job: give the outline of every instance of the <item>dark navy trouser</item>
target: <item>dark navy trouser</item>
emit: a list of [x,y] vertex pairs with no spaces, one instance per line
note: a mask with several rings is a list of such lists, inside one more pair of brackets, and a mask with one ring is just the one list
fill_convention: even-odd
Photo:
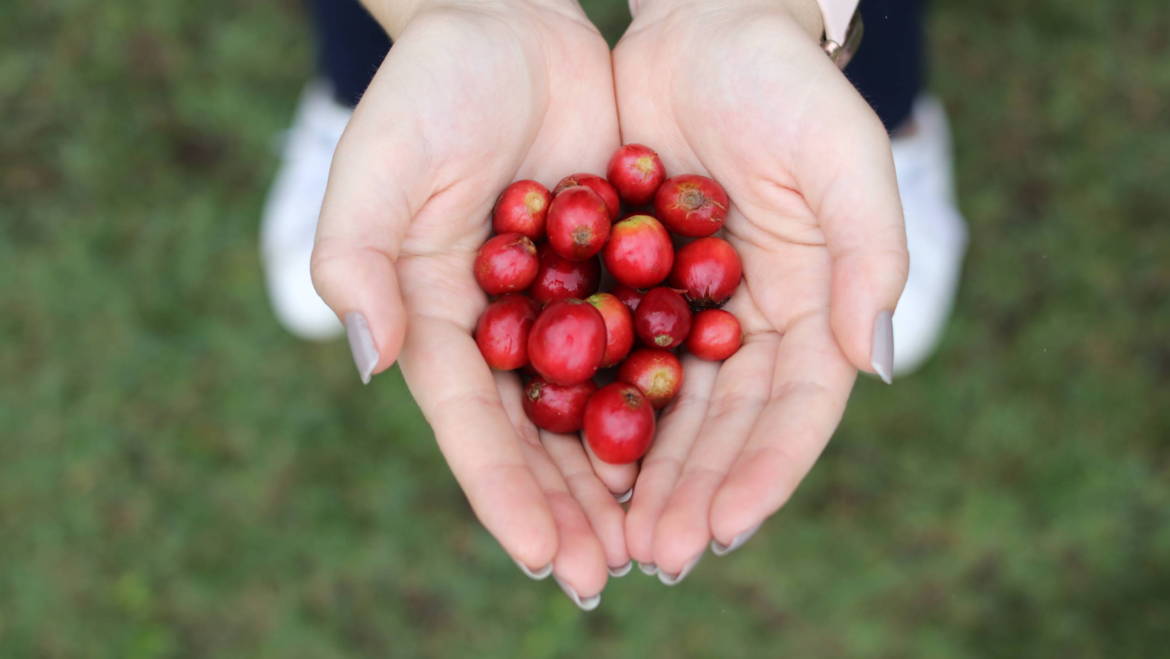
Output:
[[[922,0],[863,0],[860,5],[864,24],[864,36],[859,51],[846,70],[846,74],[879,115],[889,131],[895,129],[909,116],[914,99],[921,90],[924,71]],[[355,105],[390,47],[390,40],[357,0],[310,0],[318,44],[318,64],[323,74],[332,84],[339,101],[348,105]]]

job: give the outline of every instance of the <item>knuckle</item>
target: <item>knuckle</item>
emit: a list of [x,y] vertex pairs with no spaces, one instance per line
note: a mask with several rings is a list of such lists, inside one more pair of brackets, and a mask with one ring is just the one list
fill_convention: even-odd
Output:
[[762,408],[766,401],[764,397],[760,394],[737,390],[727,393],[712,400],[709,410],[708,419],[712,422],[718,422],[737,417],[744,414],[752,414]]
[[526,422],[517,426],[515,430],[520,441],[525,444],[535,448],[541,447],[540,434],[536,427]]

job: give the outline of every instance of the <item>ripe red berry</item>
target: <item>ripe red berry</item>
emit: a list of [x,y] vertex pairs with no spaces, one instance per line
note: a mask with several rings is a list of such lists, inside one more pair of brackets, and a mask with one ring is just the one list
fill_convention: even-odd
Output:
[[606,348],[601,364],[601,368],[607,368],[615,365],[624,359],[634,344],[634,335],[632,314],[626,306],[615,296],[609,293],[596,293],[586,300],[598,310],[602,317],[606,327]]
[[649,448],[654,435],[655,418],[652,406],[636,387],[625,383],[612,383],[594,393],[586,405],[584,420],[584,433],[591,449],[604,462],[618,464],[634,462],[643,456]]
[[521,291],[528,287],[536,279],[539,263],[535,246],[529,238],[514,232],[499,235],[490,239],[482,246],[477,254],[474,265],[474,272],[477,282],[484,291],[491,295],[498,295]]
[[644,145],[636,144],[628,144],[620,147],[612,156],[607,168],[607,179],[615,187],[623,201],[632,205],[646,204],[652,200],[656,191],[665,178],[665,168],[657,153]]
[[546,227],[549,243],[559,255],[567,259],[579,261],[593,256],[601,250],[609,235],[611,221],[604,201],[587,186],[575,186],[563,190],[553,199],[548,212]]
[[533,367],[544,379],[555,384],[566,385],[578,384],[592,377],[600,365],[606,348],[606,328],[601,315],[593,306],[578,299],[567,299],[552,303],[541,312],[530,331],[528,345],[528,357]]
[[558,433],[573,433],[582,429],[586,404],[597,387],[591,379],[575,385],[563,386],[554,384],[537,376],[530,381],[525,388],[522,404],[528,418],[539,428]]
[[689,301],[699,307],[712,307],[721,305],[734,293],[742,277],[742,263],[736,250],[726,241],[717,237],[707,237],[695,241],[685,246],[677,252],[670,280],[673,287],[684,290]]
[[539,248],[539,266],[535,280],[528,292],[538,303],[545,304],[557,300],[571,298],[585,298],[598,290],[601,269],[599,259],[595,257],[582,261],[572,261],[563,258],[545,244]]
[[645,294],[635,313],[635,329],[638,337],[645,345],[672,350],[686,339],[691,327],[691,310],[680,294],[669,288],[660,287],[652,289]]
[[535,241],[543,237],[547,211],[551,200],[551,195],[547,188],[533,180],[520,180],[509,185],[498,198],[492,211],[493,231],[499,234],[515,232],[520,233]]
[[730,202],[725,190],[713,179],[697,175],[681,175],[666,180],[657,190],[654,201],[655,215],[669,230],[676,234],[689,237],[703,237],[712,235],[721,228],[726,218]]
[[620,199],[616,190],[605,178],[594,174],[584,173],[576,173],[562,179],[555,187],[552,193],[554,197],[566,189],[578,185],[588,187],[603,200],[609,212],[610,221],[617,219],[621,209]]
[[621,283],[634,288],[648,288],[661,283],[670,273],[675,257],[669,234],[660,222],[648,215],[634,215],[614,225],[603,252],[603,258],[610,273]]
[[539,307],[530,299],[518,293],[504,296],[487,306],[478,321],[475,333],[475,340],[485,360],[491,368],[499,370],[511,370],[523,367],[528,364],[527,346],[530,330],[539,313]]
[[613,286],[610,292],[622,302],[632,313],[635,312],[644,294],[637,289],[619,283]]
[[686,341],[686,349],[699,358],[712,361],[721,361],[727,359],[739,349],[742,343],[742,330],[739,321],[733,314],[721,309],[708,309],[700,312],[694,316],[691,331]]
[[629,355],[619,368],[617,376],[619,381],[634,385],[640,390],[655,409],[662,409],[677,395],[682,386],[684,374],[681,363],[676,355],[668,350],[656,348],[640,348]]

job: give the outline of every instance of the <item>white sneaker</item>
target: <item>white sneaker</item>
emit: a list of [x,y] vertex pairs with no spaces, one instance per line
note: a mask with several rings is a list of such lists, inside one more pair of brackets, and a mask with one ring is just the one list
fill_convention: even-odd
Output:
[[906,374],[920,366],[934,351],[951,312],[968,238],[966,225],[955,200],[949,127],[945,111],[936,98],[924,95],[916,101],[912,116],[916,129],[912,134],[891,140],[898,184],[904,210],[910,262],[908,282],[893,316],[895,344],[894,374]]
[[335,101],[326,82],[309,83],[302,94],[293,123],[285,139],[281,166],[269,191],[264,209],[260,233],[261,255],[270,301],[277,319],[289,332],[303,339],[322,340],[339,336],[343,330],[338,318],[317,294],[311,282],[310,260],[318,218],[325,191],[333,153],[353,111]]

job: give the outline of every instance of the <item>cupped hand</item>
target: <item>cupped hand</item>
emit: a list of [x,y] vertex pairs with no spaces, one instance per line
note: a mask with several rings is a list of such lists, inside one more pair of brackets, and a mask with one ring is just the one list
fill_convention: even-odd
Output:
[[813,0],[645,0],[634,3],[635,21],[614,52],[615,78],[623,141],[649,144],[660,153],[669,173],[706,173],[724,185],[734,203],[724,230],[743,258],[745,280],[728,306],[742,321],[747,339],[739,352],[721,365],[686,357],[686,379],[679,398],[661,418],[655,444],[643,461],[626,521],[627,546],[634,560],[655,565],[663,582],[674,583],[699,559],[709,541],[718,554],[740,543],[786,501],[817,459],[839,421],[859,368],[889,377],[892,364],[892,332],[889,321],[905,280],[908,264],[902,218],[888,139],[880,121],[819,47],[820,17]]
[[[373,10],[396,41],[357,108],[335,154],[313,254],[312,273],[317,290],[361,345],[365,325],[375,355],[358,360],[364,376],[382,371],[398,360],[408,385],[434,431],[437,443],[480,520],[517,562],[535,574],[553,573],[585,609],[594,605],[611,569],[628,564],[621,510],[576,437],[539,432],[523,414],[517,375],[491,372],[480,355],[471,334],[486,300],[471,274],[474,255],[490,231],[489,211],[497,194],[512,180],[531,177],[549,186],[573,171],[603,172],[607,158],[619,143],[609,49],[575,2],[456,2],[387,3],[387,11]],[[632,481],[632,472],[600,469],[613,482]]]

